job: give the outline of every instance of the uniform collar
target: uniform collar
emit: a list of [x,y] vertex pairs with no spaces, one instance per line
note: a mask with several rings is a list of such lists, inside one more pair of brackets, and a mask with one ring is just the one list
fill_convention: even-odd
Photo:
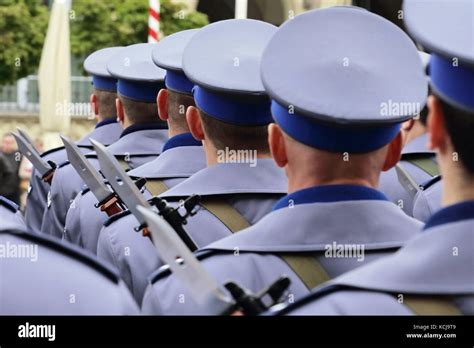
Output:
[[206,158],[202,146],[178,146],[162,153],[155,159],[127,172],[128,175],[134,177],[141,177],[149,179],[187,178],[206,167]]
[[146,123],[134,124],[130,126],[123,130],[122,135],[121,133],[120,138],[124,137],[124,136],[134,132],[145,130],[160,129],[167,129],[167,124],[162,122],[154,122],[150,123]]
[[[231,251],[237,248],[241,251],[260,252],[310,252],[327,250],[327,246],[336,243],[342,245],[364,245],[364,250],[385,250],[393,248],[398,248],[415,235],[421,228],[421,222],[409,217],[396,205],[391,202],[383,200],[371,200],[359,201],[352,200],[348,201],[304,204],[297,205],[290,208],[273,211],[264,216],[259,222],[244,230],[213,243],[202,249],[224,250]],[[349,233],[345,222],[351,220],[350,233]]]
[[455,204],[447,207],[440,210],[431,217],[427,222],[424,228],[424,230],[438,226],[444,224],[456,222],[470,219],[474,219],[474,200],[464,202]]
[[170,189],[159,197],[187,197],[193,194],[197,194],[204,196],[253,193],[272,194],[282,195],[286,193],[287,185],[287,179],[282,169],[277,167],[273,159],[267,158],[259,158],[254,168],[247,163],[220,163],[204,168],[186,180]]
[[297,191],[286,196],[281,199],[274,205],[273,210],[276,210],[300,204],[338,202],[342,201],[365,200],[388,200],[384,194],[374,189],[365,186],[353,185],[320,185]]
[[191,133],[184,133],[182,134],[176,135],[170,138],[169,139],[164,145],[162,151],[162,153],[170,149],[178,147],[191,146],[202,146],[202,142],[197,140],[193,137]]
[[96,129],[108,124],[117,123],[117,122],[116,118],[107,118],[97,123],[95,127]]

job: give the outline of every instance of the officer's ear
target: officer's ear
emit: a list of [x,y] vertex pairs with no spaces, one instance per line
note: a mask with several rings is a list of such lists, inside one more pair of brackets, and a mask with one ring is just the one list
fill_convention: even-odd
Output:
[[201,117],[198,108],[197,108],[193,106],[189,106],[186,112],[186,118],[189,129],[193,136],[196,140],[205,140],[205,134],[203,129]]
[[123,105],[120,99],[121,98],[116,98],[116,105],[117,117],[117,121],[123,128],[125,120],[125,115]]
[[169,93],[167,89],[161,89],[158,94],[157,97],[157,102],[158,112],[159,116],[162,121],[167,121],[169,117],[168,108],[168,101]]
[[444,115],[441,104],[438,98],[434,96],[430,96],[428,99],[428,107],[429,111],[427,121],[427,125],[429,136],[428,147],[432,150],[440,150],[441,152],[446,149],[447,143],[448,134],[445,127]]
[[99,106],[97,102],[97,97],[93,92],[90,96],[90,101],[91,107],[93,112],[96,117],[99,115]]
[[286,151],[284,135],[280,127],[276,123],[271,123],[268,127],[268,141],[271,154],[274,160],[279,167],[285,167],[288,162],[287,152]]
[[403,140],[403,135],[401,131],[396,135],[396,136],[390,143],[388,146],[388,150],[386,155],[384,164],[382,169],[383,171],[387,171],[392,168],[399,162],[401,157],[401,153],[403,146],[404,141]]

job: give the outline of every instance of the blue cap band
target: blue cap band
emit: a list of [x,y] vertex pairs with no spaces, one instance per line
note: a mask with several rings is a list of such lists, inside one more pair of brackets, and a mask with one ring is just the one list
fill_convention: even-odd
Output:
[[429,67],[430,71],[431,84],[434,88],[435,92],[446,99],[446,101],[453,104],[467,109],[474,110],[474,94],[473,90],[474,82],[474,69],[461,66],[462,65],[453,66],[453,62],[436,54],[432,54]]
[[165,83],[167,88],[182,93],[191,94],[194,84],[188,79],[184,73],[176,71],[171,70],[167,70],[165,78]]
[[300,142],[312,147],[331,152],[365,153],[373,151],[387,145],[398,133],[401,127],[400,123],[376,126],[366,126],[354,127],[332,126],[298,114],[290,114],[287,109],[273,100],[271,109],[276,122],[289,136]]
[[117,79],[98,76],[94,75],[93,77],[92,75],[92,82],[95,89],[97,89],[115,92],[117,91]]
[[159,91],[165,87],[164,83],[156,82],[144,82],[127,80],[119,79],[117,89],[120,94],[131,99],[138,101],[152,103],[156,103],[156,99]]
[[239,125],[256,126],[270,124],[273,120],[270,109],[270,100],[266,99],[250,100],[238,100],[221,93],[215,93],[198,86],[193,87],[193,95],[195,100],[196,106],[210,116],[224,122]]

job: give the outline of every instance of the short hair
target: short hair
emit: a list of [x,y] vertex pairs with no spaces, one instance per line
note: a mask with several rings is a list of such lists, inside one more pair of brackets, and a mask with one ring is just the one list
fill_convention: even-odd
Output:
[[227,148],[234,150],[255,150],[262,154],[266,154],[270,153],[268,142],[268,125],[258,126],[243,126],[226,123],[210,116],[201,110],[200,113],[205,134],[211,141],[217,150],[225,150]]
[[124,96],[119,93],[118,95],[123,105],[124,110],[129,122],[132,124],[149,123],[156,122],[160,121],[158,114],[157,106],[156,102],[154,103],[144,102],[135,100]]
[[422,125],[426,127],[427,125],[428,110],[428,108],[426,105],[421,111],[418,117],[418,119]]
[[[418,119],[421,123],[422,125],[426,127],[427,125],[427,120],[429,112],[427,104],[426,104],[420,113]],[[430,85],[428,85],[428,98],[431,94],[432,96],[432,91]]]
[[116,106],[115,104],[117,96],[117,93],[115,92],[108,91],[95,88],[93,92],[97,99],[99,110],[99,114],[103,119],[112,118],[117,118]]
[[183,93],[168,89],[168,122],[171,128],[180,133],[185,132],[189,132],[189,128],[186,119],[186,112],[189,106],[195,106],[195,102],[193,96],[188,94]]
[[470,175],[474,175],[474,142],[471,140],[474,133],[474,112],[470,111],[464,110],[445,101],[440,97],[438,97],[442,107],[446,128],[454,147],[454,149],[458,154],[460,162]]

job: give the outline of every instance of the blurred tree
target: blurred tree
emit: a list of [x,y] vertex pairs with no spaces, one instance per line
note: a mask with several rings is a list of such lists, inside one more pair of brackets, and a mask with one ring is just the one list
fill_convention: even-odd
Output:
[[[105,1],[91,0],[73,0],[70,14],[71,50],[73,55],[81,59],[96,50],[104,47],[117,46],[124,46],[136,43],[146,42],[148,35],[148,0],[109,0]],[[18,79],[36,71],[41,57],[41,52],[47,28],[49,12],[44,0],[0,0],[0,85],[12,83]],[[177,3],[170,0],[161,0],[161,31],[166,35],[182,30],[202,27],[208,23],[207,16],[199,12],[185,12],[187,6],[183,3]]]
[[48,8],[44,4],[42,0],[0,0],[0,85],[11,83],[22,77],[26,76],[36,70],[41,56],[41,51],[47,27],[48,13]]
[[[109,0],[105,1],[89,0],[74,0],[71,15],[71,49],[73,54],[80,57],[84,57],[98,49],[111,46],[124,46],[136,43],[146,42],[148,35],[148,0]],[[202,27],[208,23],[207,16],[198,12],[185,12],[186,5],[182,3],[176,3],[169,0],[161,0],[160,29],[166,35],[183,30]]]

